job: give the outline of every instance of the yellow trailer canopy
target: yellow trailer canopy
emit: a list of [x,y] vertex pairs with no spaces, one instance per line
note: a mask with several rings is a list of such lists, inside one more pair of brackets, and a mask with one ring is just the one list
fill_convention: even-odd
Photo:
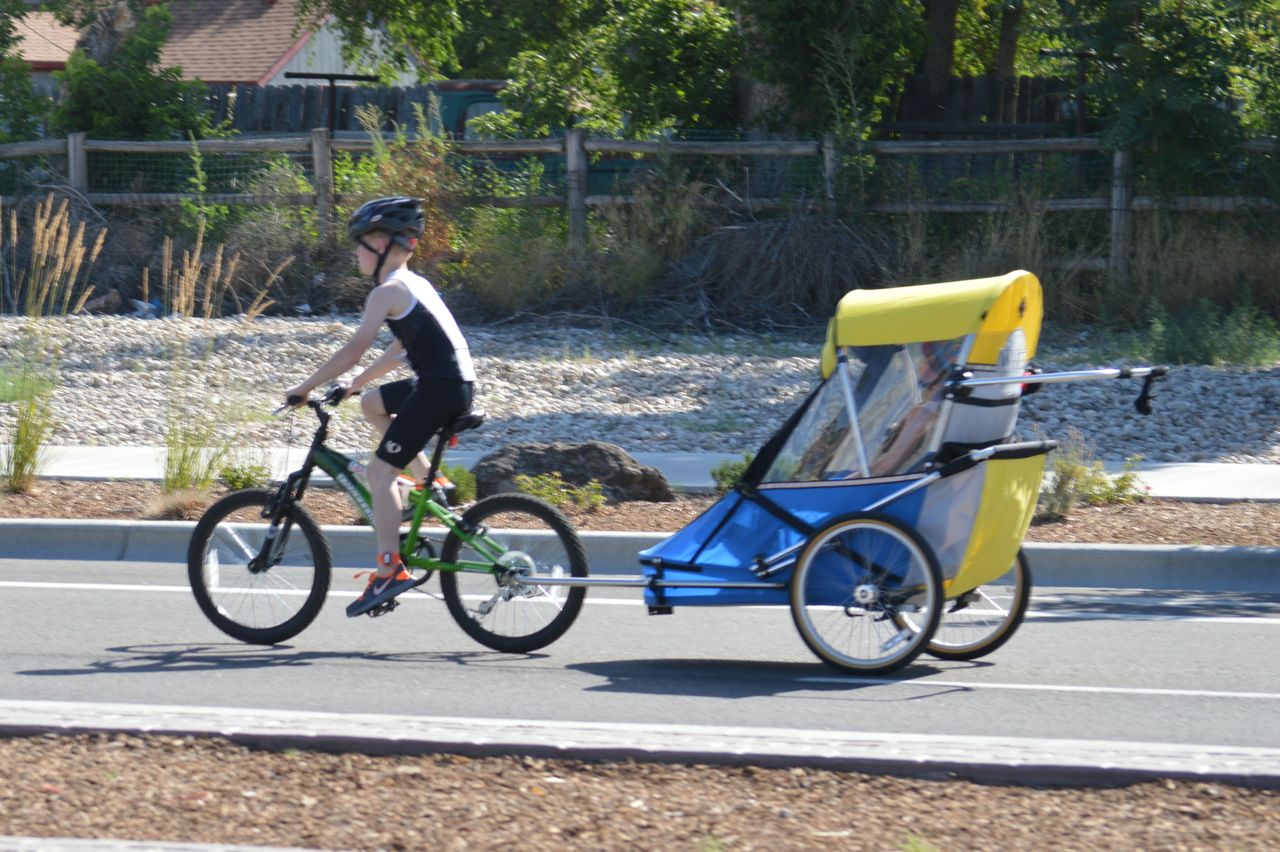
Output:
[[821,362],[822,375],[829,376],[835,366],[837,347],[888,345],[918,342],[950,340],[977,334],[968,362],[974,364],[994,364],[1002,347],[1014,329],[1021,329],[1026,337],[1027,358],[1034,357],[1043,313],[1041,286],[1034,273],[1018,270],[999,277],[881,289],[851,291],[841,299],[829,324]]

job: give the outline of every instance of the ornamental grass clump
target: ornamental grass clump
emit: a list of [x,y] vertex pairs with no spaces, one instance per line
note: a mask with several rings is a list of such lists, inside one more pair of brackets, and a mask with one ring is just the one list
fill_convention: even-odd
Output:
[[220,394],[211,394],[202,377],[213,371],[208,363],[211,352],[206,348],[198,359],[191,358],[189,343],[184,337],[172,346],[165,430],[165,460],[162,478],[162,490],[166,495],[184,491],[208,492],[224,469],[235,447],[239,446],[248,420],[244,407],[230,402]]
[[[51,193],[43,202],[35,202],[28,235],[23,240],[16,208],[0,215],[0,247],[0,256],[4,265],[4,307],[27,317],[12,363],[0,373],[0,404],[11,404],[13,417],[6,439],[0,446],[0,472],[6,491],[30,492],[45,461],[47,445],[57,425],[51,402],[58,383],[58,364],[61,346],[56,334],[61,330],[47,318],[81,312],[93,289],[88,275],[103,245],[106,230],[99,230],[91,246],[86,246],[86,222],[73,222],[68,199],[56,203]],[[25,252],[25,264],[18,259]]]
[[46,461],[47,444],[57,424],[52,408],[52,399],[55,380],[52,368],[44,368],[32,350],[38,343],[23,343],[23,352],[14,368],[0,373],[0,402],[13,404],[14,419],[5,445],[0,445],[0,470],[5,490],[15,494],[30,492]]

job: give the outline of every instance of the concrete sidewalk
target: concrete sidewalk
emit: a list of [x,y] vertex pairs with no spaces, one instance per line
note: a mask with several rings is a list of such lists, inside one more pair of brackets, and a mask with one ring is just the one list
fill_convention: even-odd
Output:
[[[1203,502],[1230,502],[1237,501],[1280,502],[1280,465],[1208,463],[1141,463],[1136,468],[1141,484],[1149,487],[1152,497]],[[163,472],[164,447],[90,447],[49,446],[41,476],[48,478],[92,480],[101,479],[130,479],[161,480]],[[658,468],[674,488],[694,493],[711,491],[715,486],[710,471],[722,462],[741,460],[742,454],[704,453],[660,453],[636,452],[631,455],[640,463]],[[306,447],[264,449],[264,454],[270,459],[274,477],[279,478],[302,463]],[[485,454],[477,451],[453,451],[446,456],[449,463],[471,467]],[[1109,473],[1119,473],[1123,465],[1117,463],[1105,466]],[[316,479],[327,478],[317,471]]]

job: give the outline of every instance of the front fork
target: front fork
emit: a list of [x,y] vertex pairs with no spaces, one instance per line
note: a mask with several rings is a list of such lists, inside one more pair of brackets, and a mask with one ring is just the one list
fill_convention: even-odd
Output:
[[309,457],[306,465],[300,470],[290,475],[271,497],[263,508],[262,517],[270,522],[261,547],[258,552],[248,563],[247,568],[251,574],[262,573],[278,565],[286,550],[293,525],[292,513],[287,510],[301,498],[309,478],[311,466]]

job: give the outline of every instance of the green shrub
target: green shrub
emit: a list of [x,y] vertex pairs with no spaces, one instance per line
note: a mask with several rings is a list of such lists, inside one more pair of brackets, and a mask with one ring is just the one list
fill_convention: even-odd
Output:
[[1061,520],[1077,505],[1120,505],[1132,503],[1145,498],[1145,488],[1141,487],[1134,469],[1142,456],[1133,456],[1126,459],[1122,473],[1114,477],[1105,473],[1103,463],[1093,458],[1093,449],[1078,430],[1069,429],[1054,456],[1049,476],[1049,487],[1041,494],[1036,516],[1043,520]]
[[246,489],[263,487],[271,481],[271,469],[268,464],[256,462],[237,462],[233,461],[222,465],[217,478],[231,490],[236,491]]
[[750,453],[744,453],[741,461],[724,461],[716,465],[709,473],[716,484],[716,495],[723,495],[732,489],[740,480],[754,459],[754,455]]
[[582,486],[574,486],[564,481],[559,471],[545,474],[529,475],[519,474],[514,477],[514,481],[519,491],[542,500],[557,508],[569,505],[589,511],[605,504],[605,497],[602,484],[594,479]]
[[454,500],[458,503],[470,503],[476,499],[477,489],[476,479],[470,470],[461,465],[442,464],[439,471],[450,480],[455,486]]
[[1280,331],[1275,320],[1247,300],[1227,309],[1201,298],[1193,307],[1172,314],[1157,307],[1150,328],[1152,358],[1158,361],[1181,364],[1190,364],[1268,366],[1280,360]]

